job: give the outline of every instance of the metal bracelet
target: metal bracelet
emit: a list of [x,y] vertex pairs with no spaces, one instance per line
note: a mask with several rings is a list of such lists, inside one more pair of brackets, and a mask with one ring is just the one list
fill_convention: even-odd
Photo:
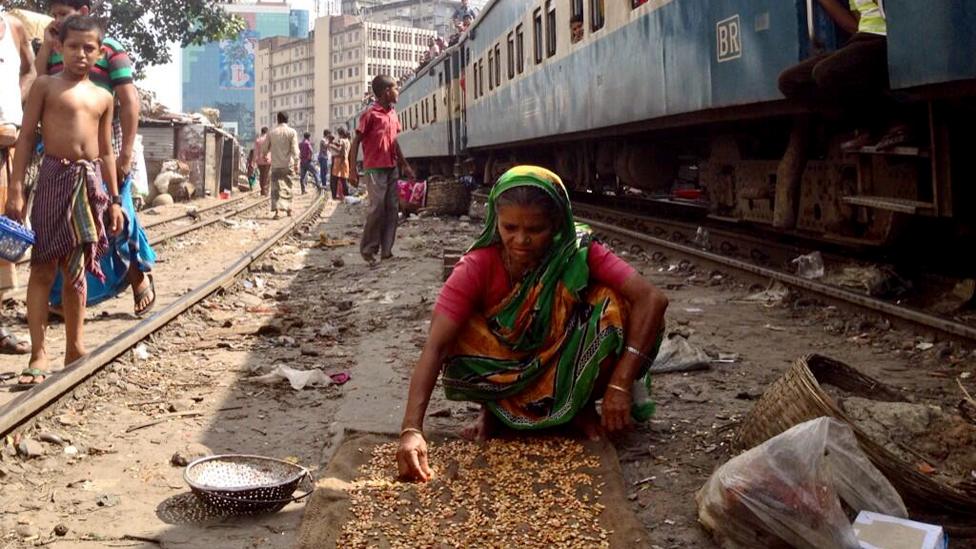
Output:
[[626,345],[625,350],[637,356],[649,364],[653,364],[654,360],[636,348],[630,345]]
[[403,435],[407,433],[415,433],[419,435],[426,441],[426,438],[424,434],[421,430],[414,428],[405,428],[403,429],[402,429],[399,435],[401,439]]
[[618,385],[612,384],[612,383],[607,386],[610,389],[614,389],[621,392],[625,393],[629,395],[631,394],[631,391],[624,388]]

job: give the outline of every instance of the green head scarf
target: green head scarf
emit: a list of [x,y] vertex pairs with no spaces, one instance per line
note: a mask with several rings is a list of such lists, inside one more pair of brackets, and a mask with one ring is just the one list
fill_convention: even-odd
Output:
[[541,285],[533,310],[533,320],[530,328],[521,334],[516,341],[506,341],[515,350],[535,350],[543,343],[547,330],[556,290],[560,282],[577,299],[589,282],[588,254],[591,230],[586,226],[575,222],[568,194],[560,178],[554,173],[544,168],[533,166],[517,166],[504,173],[493,187],[489,196],[485,225],[482,233],[468,251],[491,246],[499,242],[497,223],[497,199],[506,192],[519,187],[533,187],[544,191],[560,209],[561,223],[543,260],[519,285],[518,290],[492,321],[497,327],[509,330],[513,327],[526,298],[537,286]]

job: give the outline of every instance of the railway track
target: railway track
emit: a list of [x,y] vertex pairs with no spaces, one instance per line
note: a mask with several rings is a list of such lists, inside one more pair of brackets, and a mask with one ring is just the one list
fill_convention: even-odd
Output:
[[[180,233],[176,230],[152,238],[151,243],[153,245],[215,223],[227,218],[244,212],[267,202],[269,198],[263,197],[255,198],[252,193],[247,193],[241,196],[214,204],[200,209],[190,209],[182,214],[144,223],[143,227],[147,232],[151,230],[188,219],[195,221],[206,218],[211,218],[209,221],[201,221],[180,229],[188,229]],[[29,254],[17,262],[18,266],[27,265],[30,261]],[[235,206],[240,205],[230,214],[217,215],[216,217],[211,217]]]
[[[45,382],[7,402],[0,409],[0,436],[13,432],[27,424],[40,413],[60,400],[63,396],[134,346],[215,292],[231,286],[238,276],[279,242],[300,227],[312,222],[322,210],[327,197],[323,194],[314,199],[305,211],[274,232],[271,236],[251,247],[218,274],[193,288],[172,303],[110,338],[85,357],[52,374]],[[267,198],[254,201],[247,201],[231,212],[159,236],[154,239],[154,244],[177,238],[190,232],[196,231],[252,209],[265,203]]]
[[[953,339],[976,343],[976,326],[900,303],[874,297],[844,288],[798,276],[789,270],[791,260],[814,250],[741,231],[703,227],[694,223],[657,218],[628,211],[597,206],[577,201],[573,206],[578,220],[591,226],[598,235],[619,249],[626,249],[635,254],[643,253],[649,256],[659,253],[671,259],[683,259],[700,265],[733,272],[766,281],[774,280],[800,293],[865,313],[880,315],[896,324]],[[865,258],[837,252],[824,252],[823,257],[825,265],[837,265],[863,260]],[[477,193],[474,198],[483,202],[488,197]]]

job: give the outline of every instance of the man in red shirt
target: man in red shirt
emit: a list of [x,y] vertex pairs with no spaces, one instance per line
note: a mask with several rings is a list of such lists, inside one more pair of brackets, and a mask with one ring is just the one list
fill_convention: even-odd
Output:
[[398,205],[396,183],[399,174],[397,169],[410,179],[414,179],[414,172],[406,160],[396,140],[400,126],[394,106],[397,101],[399,92],[397,82],[389,75],[379,75],[371,82],[376,102],[361,116],[350,151],[350,164],[349,183],[358,187],[359,174],[356,169],[359,146],[363,148],[363,166],[369,200],[369,205],[361,243],[361,254],[366,262],[372,266],[376,262],[375,255],[379,250],[382,259],[393,258],[392,249],[395,239],[398,220]]

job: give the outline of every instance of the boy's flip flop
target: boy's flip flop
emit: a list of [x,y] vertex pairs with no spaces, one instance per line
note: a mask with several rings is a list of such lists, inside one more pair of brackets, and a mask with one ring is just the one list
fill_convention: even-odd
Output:
[[19,392],[29,390],[42,384],[51,374],[36,368],[28,368],[21,372],[20,377],[29,377],[33,380],[28,383],[19,383],[15,384],[10,387],[10,392]]
[[[145,275],[148,280],[149,284],[141,291],[133,293],[134,304],[135,308],[134,312],[137,317],[143,317],[152,310],[156,302],[157,297],[155,288],[153,275],[148,273]],[[150,292],[152,295],[151,300],[141,309],[138,308],[139,305]]]

